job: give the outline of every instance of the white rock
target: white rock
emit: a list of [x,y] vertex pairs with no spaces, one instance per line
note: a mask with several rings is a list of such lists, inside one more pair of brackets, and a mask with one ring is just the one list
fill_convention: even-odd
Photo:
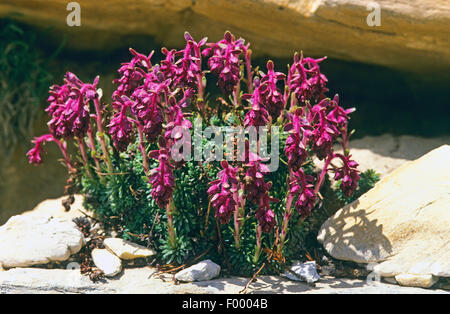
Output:
[[38,294],[42,293],[47,294],[76,293],[76,294],[107,293],[116,293],[116,291],[108,288],[101,284],[92,282],[89,277],[81,274],[79,269],[70,270],[62,269],[23,268],[13,268],[7,271],[0,272],[0,294]]
[[67,212],[62,203],[63,200],[67,199],[67,196],[63,196],[59,198],[55,199],[48,199],[41,202],[32,209],[21,214],[21,216],[31,215],[35,217],[52,217],[63,218],[67,220],[71,220],[78,217],[85,217],[85,213],[91,216],[95,217],[95,214],[84,208],[83,204],[84,200],[84,196],[77,194],[74,197],[74,203],[70,205],[70,210]]
[[23,267],[40,264],[45,264],[51,261],[64,261],[68,259],[70,255],[78,252],[85,243],[83,235],[72,221],[68,221],[62,218],[48,218],[28,215],[20,216],[12,216],[5,225],[0,227],[0,262],[5,268],[19,267]]
[[129,260],[137,258],[144,258],[149,257],[155,255],[155,252],[141,245],[136,244],[119,238],[108,238],[104,240],[104,244],[107,249],[122,259]]
[[[88,294],[92,293],[113,294],[226,294],[238,294],[247,282],[248,278],[237,277],[219,278],[209,281],[190,283],[175,285],[170,280],[171,276],[167,274],[159,276],[151,276],[159,271],[155,268],[146,267],[144,268],[125,268],[123,274],[113,279],[94,283],[90,281],[88,276],[81,275],[79,270],[28,268],[15,268],[0,273],[0,294],[34,294],[43,293],[47,294],[76,293]],[[258,281],[249,287],[249,293],[292,294],[413,294],[450,294],[450,291],[438,289],[427,289],[379,283],[375,285],[364,280],[341,278],[324,278],[317,282],[313,288],[302,282],[294,281],[276,276],[263,276],[258,276]]]
[[121,260],[117,256],[105,249],[94,249],[92,252],[92,258],[94,263],[98,268],[104,272],[105,276],[112,277],[116,275],[121,272],[122,268],[122,264]]
[[284,272],[283,276],[291,280],[298,281],[305,281],[308,283],[312,283],[317,281],[321,278],[317,272],[317,266],[315,261],[310,261],[303,263],[297,261],[293,263],[290,269],[293,273],[289,272]]
[[404,164],[386,176],[373,188],[354,202],[342,208],[322,225],[317,238],[334,258],[362,263],[378,263],[372,270],[377,274],[384,277],[392,277],[402,274],[412,274],[441,277],[450,277],[450,177],[450,145],[445,145],[430,152],[418,159]]
[[176,279],[183,282],[204,281],[213,279],[219,275],[221,267],[208,259],[201,262],[183,270],[177,273],[175,276]]
[[406,274],[400,274],[395,276],[396,281],[401,285],[403,286],[416,287],[429,288],[434,284],[437,282],[437,278],[431,275],[426,275]]

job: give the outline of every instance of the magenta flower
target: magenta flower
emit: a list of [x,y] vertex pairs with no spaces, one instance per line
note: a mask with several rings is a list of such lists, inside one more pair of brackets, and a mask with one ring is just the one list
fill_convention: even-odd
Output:
[[35,146],[27,152],[27,156],[29,160],[29,163],[34,164],[41,164],[42,162],[42,156],[45,152],[43,149],[43,145],[47,142],[55,141],[54,137],[50,134],[46,134],[39,137],[35,137],[33,141],[31,142],[35,144]]
[[181,110],[180,106],[175,102],[174,98],[171,98],[172,104],[166,112],[166,116],[167,122],[165,129],[164,137],[166,141],[170,142],[170,140],[183,141],[183,130],[192,128],[192,124],[190,120],[186,119],[186,115]]
[[176,64],[176,59],[177,51],[174,49],[169,50],[166,48],[162,48],[161,52],[165,55],[165,59],[160,62],[160,70],[164,75],[164,77],[174,80],[177,75],[178,75],[179,69],[177,65]]
[[212,73],[219,76],[218,84],[224,94],[228,95],[232,93],[235,87],[240,82],[240,61],[239,57],[242,52],[242,48],[244,44],[244,40],[242,39],[235,40],[234,36],[228,31],[224,34],[224,39],[214,44],[209,44],[210,47],[203,51],[203,55],[206,56],[212,54],[208,61],[209,67]]
[[266,160],[250,151],[249,142],[246,140],[245,147],[245,179],[245,183],[246,199],[258,206],[256,213],[256,217],[260,226],[264,232],[268,232],[272,230],[276,223],[275,219],[275,215],[270,208],[270,202],[278,202],[279,200],[269,196],[269,192],[272,186],[272,182],[265,182],[264,175],[269,173],[270,171],[269,167],[261,162]]
[[290,90],[295,93],[297,99],[304,103],[312,99],[319,100],[325,97],[325,93],[329,90],[326,87],[327,79],[320,71],[319,63],[326,59],[325,58],[317,59],[299,57],[297,53],[294,56],[294,62],[289,71],[288,80],[288,85]]
[[65,138],[69,138],[73,136],[82,137],[85,135],[89,127],[90,115],[88,101],[98,96],[96,91],[96,87],[98,83],[98,77],[95,79],[93,84],[86,84],[79,80],[73,73],[67,72],[65,76],[65,84],[61,86],[55,85],[50,88],[50,95],[48,99],[49,105],[46,110],[52,118],[48,123],[49,128],[53,136],[58,139]]
[[340,154],[336,153],[335,156],[341,159],[343,164],[341,168],[334,169],[335,174],[334,179],[337,180],[342,180],[341,186],[340,186],[343,193],[346,197],[351,196],[358,186],[358,182],[360,178],[359,173],[357,169],[358,165],[355,161],[351,160],[351,155],[347,156]]
[[278,82],[284,81],[286,76],[283,73],[274,71],[274,64],[272,61],[268,61],[267,66],[267,73],[261,77],[261,85],[267,85],[267,91],[265,97],[266,102],[266,106],[273,120],[274,120],[278,117],[285,106],[283,94],[277,86]]
[[149,181],[152,186],[151,194],[157,205],[163,208],[167,206],[172,197],[175,184],[173,171],[174,167],[170,162],[168,153],[166,149],[162,148],[163,149],[151,151],[149,154],[149,157],[159,160],[159,166],[156,168],[151,170],[149,177]]
[[256,205],[260,205],[260,199],[270,190],[271,186],[271,182],[265,182],[264,178],[264,174],[270,173],[270,171],[267,165],[261,163],[261,159],[259,157],[255,161],[251,161],[250,163],[246,165],[245,183],[245,189],[247,192],[247,199]]
[[197,43],[187,31],[185,34],[185,39],[187,43],[185,49],[177,53],[183,56],[176,62],[177,67],[175,80],[175,84],[183,86],[195,87],[198,82],[198,75],[202,72],[201,67],[201,47],[205,45],[207,38],[204,38]]
[[271,197],[270,197],[268,193],[265,193],[262,197],[260,201],[260,204],[256,212],[256,219],[258,220],[258,224],[262,227],[262,231],[267,233],[272,231],[276,224],[275,216],[274,212],[270,209],[270,203],[273,202],[277,202],[278,200]]
[[309,123],[304,117],[304,109],[297,109],[295,113],[290,116],[291,122],[287,123],[284,129],[290,133],[286,140],[285,147],[285,154],[288,159],[288,167],[293,171],[297,171],[302,165],[306,160],[308,156],[307,146],[313,134],[313,129],[309,124]]
[[252,106],[250,110],[246,114],[244,120],[244,127],[253,126],[258,127],[267,125],[269,118],[269,113],[266,108],[264,101],[265,95],[263,94],[267,91],[263,89],[267,86],[260,84],[260,81],[256,78],[254,81],[254,90],[252,94],[246,94],[242,95],[242,100],[248,100]]
[[230,166],[227,161],[222,161],[221,165],[223,169],[218,174],[219,179],[213,181],[209,183],[211,185],[207,192],[211,197],[211,204],[216,210],[215,216],[219,222],[223,224],[228,223],[234,210],[237,203],[233,196],[234,192],[236,192],[236,186],[238,183],[236,175],[237,175],[237,169]]
[[314,177],[305,174],[302,168],[297,171],[292,173],[293,177],[293,181],[290,182],[289,187],[289,193],[293,196],[298,195],[297,202],[296,200],[295,207],[299,213],[302,217],[306,217],[310,215],[311,211],[315,204],[316,196],[314,192],[314,187],[313,185]]
[[349,118],[349,114],[355,111],[355,108],[345,109],[340,106],[339,105],[339,96],[336,94],[333,99],[333,100],[329,102],[329,110],[326,116],[326,119],[340,129],[341,128],[346,126],[348,122]]
[[156,141],[158,137],[162,132],[163,126],[163,122],[164,118],[160,103],[160,96],[155,92],[150,92],[144,88],[139,88],[134,91],[132,96],[135,100],[131,108],[132,112],[143,127],[143,131],[148,141],[151,143]]
[[108,125],[109,129],[109,133],[112,137],[113,143],[117,150],[121,152],[126,151],[127,147],[132,140],[133,128],[131,119],[127,117],[126,113],[128,109],[131,106],[130,101],[126,96],[122,96],[122,101],[121,99],[122,107],[120,112],[115,114],[111,120],[110,124]]
[[122,65],[118,71],[122,76],[118,79],[113,80],[113,84],[114,83],[119,85],[116,90],[113,94],[113,98],[117,96],[121,96],[123,95],[130,96],[134,89],[141,85],[146,73],[144,69],[148,71],[152,68],[151,59],[153,55],[153,51],[147,56],[141,54],[130,48],[130,51],[134,57],[133,57],[131,61],[126,63],[122,63]]

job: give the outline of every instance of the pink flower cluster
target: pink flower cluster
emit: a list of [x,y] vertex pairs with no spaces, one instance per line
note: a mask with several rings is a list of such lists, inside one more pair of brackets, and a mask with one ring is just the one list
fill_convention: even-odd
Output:
[[274,65],[272,61],[267,62],[267,75],[261,72],[262,76],[261,79],[255,78],[254,81],[254,90],[252,94],[243,94],[242,99],[249,101],[252,107],[247,113],[245,117],[244,124],[245,127],[250,126],[264,126],[268,124],[269,120],[275,121],[280,115],[285,106],[284,96],[279,87],[280,83],[285,81],[285,74],[274,71]]
[[98,96],[96,90],[98,82],[98,76],[95,80],[93,84],[85,84],[72,73],[68,72],[65,76],[65,83],[61,86],[55,85],[50,88],[50,95],[48,99],[49,105],[45,111],[52,117],[48,124],[50,131],[55,138],[59,139],[63,138],[66,139],[74,136],[83,137],[86,133],[89,126],[90,114],[88,102]]
[[222,161],[221,165],[223,169],[218,174],[218,179],[214,180],[209,183],[211,185],[207,192],[211,197],[211,202],[212,206],[216,209],[215,216],[219,222],[223,224],[228,223],[238,203],[238,201],[235,196],[237,192],[237,188],[238,180],[236,176],[237,174],[237,168],[230,166],[227,161]]
[[[112,172],[114,167],[109,156],[110,150],[124,152],[137,137],[144,170],[152,189],[151,194],[156,203],[167,210],[170,238],[175,239],[171,208],[175,183],[174,172],[183,162],[176,162],[172,154],[174,145],[180,141],[187,141],[184,131],[192,129],[192,124],[186,111],[195,109],[202,118],[212,113],[223,113],[221,108],[205,108],[206,71],[202,70],[202,63],[207,64],[210,71],[217,79],[217,84],[233,105],[223,98],[217,98],[233,110],[227,114],[235,114],[244,127],[259,127],[280,124],[288,134],[284,149],[289,170],[287,205],[279,241],[282,248],[293,208],[297,209],[302,217],[308,216],[316,204],[321,186],[327,173],[332,171],[335,180],[340,180],[343,193],[349,197],[357,187],[359,179],[358,164],[352,160],[347,148],[349,134],[347,130],[349,115],[354,109],[345,109],[339,105],[339,99],[337,95],[332,99],[325,97],[328,90],[326,76],[321,73],[319,64],[326,58],[315,59],[296,54],[287,74],[276,71],[273,61],[267,61],[265,72],[255,70],[251,64],[251,50],[242,38],[237,39],[229,32],[225,32],[224,38],[217,42],[209,43],[205,37],[198,42],[188,33],[183,34],[187,44],[180,50],[162,48],[163,60],[158,64],[152,64],[153,51],[148,56],[131,49],[132,59],[122,64],[118,71],[120,77],[112,82],[118,85],[112,96],[112,115],[105,131],[98,91],[99,77],[92,84],[84,83],[72,73],[68,72],[65,76],[63,86],[55,85],[50,88],[49,105],[46,110],[51,118],[48,124],[51,133],[34,139],[35,147],[27,153],[30,163],[41,164],[44,143],[52,141],[59,145],[68,167],[72,167],[67,150],[67,140],[76,139],[87,173],[91,175],[89,163],[94,160],[99,177],[104,174],[100,161],[104,161],[108,167],[107,171]],[[272,184],[264,179],[270,171],[259,155],[259,140],[256,152],[250,152],[247,146],[245,161],[222,161],[218,178],[210,182],[208,192],[217,220],[221,223],[228,223],[234,214],[236,248],[239,248],[239,229],[244,219],[246,199],[256,207],[255,217],[258,223],[257,240],[257,253],[261,249],[262,232],[272,232],[277,226],[276,216],[270,203],[280,201],[270,196]],[[325,162],[320,174],[305,174],[304,164],[310,162],[314,156]],[[340,140],[344,154],[334,153],[333,145]],[[158,161],[158,167],[149,170],[148,157]],[[98,158],[94,133],[104,154]],[[148,152],[149,144],[158,143],[158,149]],[[108,147],[105,138],[109,135],[114,147]],[[85,149],[86,140],[91,152],[89,159]],[[338,167],[331,162],[338,158],[342,165]],[[89,112],[93,102],[96,112]],[[91,122],[92,118],[96,120],[96,126]],[[241,83],[245,81],[246,91]]]
[[306,175],[301,167],[300,169],[292,173],[292,180],[289,184],[289,193],[292,195],[297,195],[298,197],[295,206],[299,213],[302,217],[306,217],[310,215],[311,211],[315,205],[316,195],[314,191],[314,177],[310,175]]
[[47,142],[56,141],[52,135],[50,134],[45,134],[45,135],[38,137],[37,137],[32,141],[35,145],[32,149],[27,152],[27,156],[31,164],[41,164],[42,162],[42,156],[45,152],[43,149],[43,145]]
[[329,90],[326,88],[327,78],[320,71],[319,63],[327,58],[316,59],[310,58],[303,58],[303,55],[299,57],[299,55],[295,54],[293,63],[289,70],[287,82],[290,91],[294,93],[298,100],[304,103],[310,100],[319,100],[325,97],[325,93]]
[[[288,165],[293,173],[297,172],[310,155],[314,154],[320,159],[327,159],[326,166],[335,158],[339,157],[342,161],[344,165],[339,175],[335,175],[335,180],[345,179],[341,187],[345,195],[350,195],[356,190],[359,177],[357,169],[357,163],[351,160],[350,156],[346,156],[334,153],[333,149],[333,145],[337,140],[339,136],[342,136],[343,148],[345,152],[348,139],[347,134],[347,126],[350,113],[354,111],[354,108],[346,109],[339,106],[339,98],[337,94],[333,99],[324,98],[320,102],[313,106],[308,103],[303,107],[297,109],[294,113],[290,115],[290,122],[285,125],[285,130],[290,132],[285,144],[285,153],[288,159]],[[303,212],[309,212],[311,208],[305,208]],[[327,166],[323,171],[328,171]],[[344,171],[346,175],[342,174]]]
[[158,159],[159,163],[159,166],[151,171],[149,175],[149,180],[153,187],[151,194],[156,203],[161,207],[164,208],[167,206],[172,196],[175,183],[174,179],[173,170],[174,166],[170,162],[169,156],[167,150],[163,148],[163,149],[151,151],[148,155],[152,158]]
[[359,173],[357,169],[358,163],[350,159],[351,155],[347,156],[340,154],[335,153],[335,157],[340,158],[342,162],[342,166],[338,168],[334,169],[335,174],[334,179],[337,180],[342,180],[341,189],[344,195],[348,197],[356,190],[358,186],[358,182],[360,178]]
[[208,48],[204,49],[202,53],[205,57],[212,55],[207,62],[212,73],[219,76],[218,80],[218,84],[224,94],[228,95],[232,93],[235,87],[241,79],[240,74],[240,61],[239,56],[247,49],[242,38],[236,40],[230,32],[225,32],[224,39],[216,43],[208,44]]
[[269,167],[261,162],[264,161],[257,155],[249,152],[250,158],[250,162],[246,164],[245,183],[245,189],[247,193],[246,197],[251,202],[257,206],[256,215],[256,219],[264,232],[268,232],[272,231],[276,224],[275,215],[270,207],[270,203],[280,201],[269,196],[269,192],[273,183],[264,181],[264,175],[269,173],[270,171]]

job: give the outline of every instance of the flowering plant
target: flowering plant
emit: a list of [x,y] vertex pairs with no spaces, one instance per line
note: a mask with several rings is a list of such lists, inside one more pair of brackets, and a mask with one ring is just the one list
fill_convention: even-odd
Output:
[[[252,263],[258,264],[264,248],[276,249],[281,256],[291,228],[291,219],[295,214],[301,220],[306,219],[321,202],[321,189],[328,174],[333,174],[344,196],[349,197],[357,189],[360,177],[356,162],[352,160],[348,148],[349,135],[348,126],[349,114],[355,109],[345,109],[339,105],[339,97],[327,98],[327,78],[321,73],[319,64],[326,58],[315,59],[296,54],[286,73],[276,72],[274,61],[267,61],[265,73],[252,66],[250,44],[226,31],[223,39],[217,42],[209,42],[204,38],[197,42],[189,33],[185,34],[186,46],[180,50],[162,48],[163,59],[158,63],[152,62],[153,52],[146,56],[131,49],[132,60],[121,65],[110,107],[102,103],[98,77],[91,83],[85,83],[69,71],[65,76],[63,86],[55,85],[50,88],[49,105],[46,110],[50,117],[48,125],[50,133],[34,139],[35,146],[27,153],[30,163],[42,163],[43,144],[51,141],[58,144],[70,173],[78,172],[78,184],[87,197],[87,202],[97,197],[97,211],[106,206],[115,209],[104,215],[106,219],[122,212],[122,222],[138,215],[128,209],[137,207],[137,202],[146,208],[152,204],[154,218],[150,232],[144,225],[136,227],[136,218],[132,228],[148,232],[147,239],[151,242],[156,220],[166,219],[164,231],[169,235],[163,241],[162,257],[171,262],[176,254],[179,263],[195,252],[194,246],[205,247],[214,242],[218,253],[231,249],[237,254],[252,251]],[[190,135],[195,132],[193,125],[194,116],[212,124],[252,127],[280,126],[284,131],[282,166],[276,173],[272,173],[260,151],[261,137],[257,138],[256,149],[250,149],[247,141],[242,157],[224,160],[195,162],[173,158],[179,143],[183,143],[183,150],[191,146]],[[200,198],[199,207],[206,198],[207,208],[196,218],[195,211],[183,216],[190,202],[181,202],[193,196],[180,193],[186,190]],[[217,103],[213,103],[207,89],[209,80],[216,80],[224,97],[216,97]],[[67,143],[72,141],[78,146],[81,165],[68,152]],[[311,166],[316,158],[323,161],[323,168],[318,170]],[[233,227],[227,230],[224,239],[220,226],[231,222]],[[335,153],[333,145],[340,142],[344,153]],[[191,233],[192,229],[203,235],[202,242]],[[124,236],[132,234],[128,227],[121,230]],[[186,245],[187,237],[196,238]],[[114,191],[102,193],[112,187]],[[210,222],[215,219],[217,228]],[[226,237],[231,232],[232,241]],[[187,215],[190,221],[182,221]],[[190,190],[189,184],[197,187]],[[150,211],[141,215],[151,215]]]

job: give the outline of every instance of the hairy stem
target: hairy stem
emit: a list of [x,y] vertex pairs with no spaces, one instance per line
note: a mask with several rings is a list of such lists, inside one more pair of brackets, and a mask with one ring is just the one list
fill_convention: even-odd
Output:
[[235,245],[237,250],[241,249],[240,248],[240,204],[238,191],[237,186],[236,184],[233,184],[233,190],[234,188],[233,197],[236,203],[235,207],[234,216],[234,231]]
[[169,243],[172,249],[175,249],[176,247],[177,242],[176,238],[175,229],[173,223],[173,216],[174,206],[172,198],[167,205],[166,209],[168,224]]
[[143,133],[143,129],[141,125],[139,124],[137,124],[137,128],[139,136],[139,149],[141,153],[143,160],[143,165],[144,173],[147,174],[148,174],[149,168],[149,164],[145,146],[144,138]]
[[256,243],[255,254],[253,260],[253,261],[255,265],[258,261],[260,256],[261,251],[262,235],[262,227],[258,224],[257,228],[256,239]]
[[248,93],[253,93],[253,79],[251,61],[251,56],[252,52],[250,49],[246,49],[245,54],[245,60],[247,76],[247,83]]
[[76,170],[75,169],[70,161],[70,158],[68,154],[66,145],[61,141],[59,140],[55,140],[55,141],[59,147],[61,151],[65,162],[68,168],[69,172],[74,171],[72,170]]
[[94,102],[96,113],[96,118],[98,133],[98,138],[101,145],[102,150],[104,159],[107,164],[108,171],[112,173],[112,166],[110,158],[108,149],[106,145],[105,139],[105,135],[103,127],[102,111],[101,110],[100,102],[98,98],[94,98]]
[[200,71],[197,75],[197,86],[198,90],[197,97],[198,98],[197,105],[199,111],[202,115],[203,118],[205,116],[204,107],[204,91],[206,87],[204,84],[203,80],[204,74],[202,70],[201,69],[202,61],[202,57],[201,53],[200,48],[199,46],[195,46],[195,55],[197,59],[197,65],[200,70]]
[[328,156],[324,164],[324,166],[319,177],[319,179],[316,184],[314,189],[314,193],[316,196],[319,191],[321,186],[322,186],[325,176],[326,172],[327,174],[329,164],[330,164],[334,157],[335,157],[334,154],[330,154],[332,155]]
[[101,172],[101,166],[99,161],[96,155],[97,155],[96,149],[96,145],[92,130],[92,129],[90,126],[87,132],[88,138],[90,144],[88,145],[91,150],[91,155],[95,163],[97,172],[98,173],[100,177],[102,177]]
[[85,144],[82,138],[77,138],[78,146],[82,157],[87,174],[91,179],[93,177],[91,172],[85,147]]
[[282,254],[282,252],[286,237],[288,231],[288,227],[290,219],[293,213],[293,209],[292,204],[294,198],[293,194],[289,193],[287,198],[286,205],[286,209],[284,215],[282,227],[279,241],[278,250],[279,254]]

